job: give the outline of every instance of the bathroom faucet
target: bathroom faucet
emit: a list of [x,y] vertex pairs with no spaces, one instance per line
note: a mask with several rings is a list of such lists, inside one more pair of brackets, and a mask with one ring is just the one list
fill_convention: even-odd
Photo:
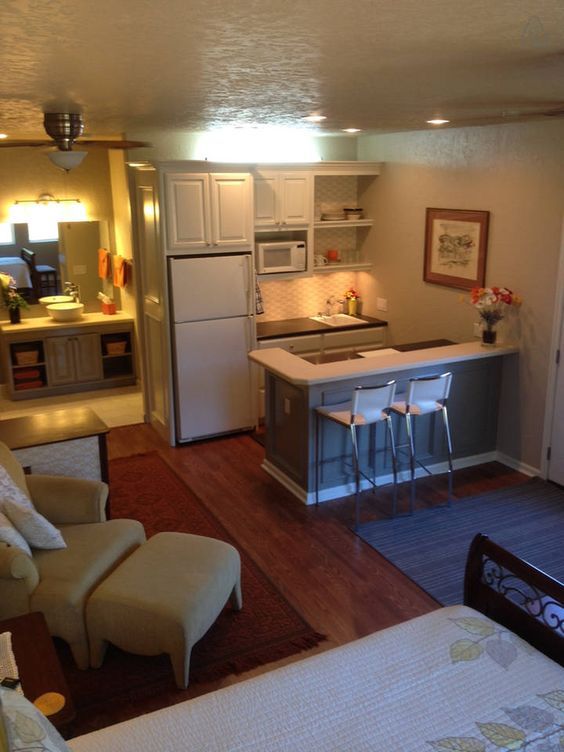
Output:
[[74,302],[79,302],[79,288],[77,284],[68,281],[64,283],[64,294],[72,297]]

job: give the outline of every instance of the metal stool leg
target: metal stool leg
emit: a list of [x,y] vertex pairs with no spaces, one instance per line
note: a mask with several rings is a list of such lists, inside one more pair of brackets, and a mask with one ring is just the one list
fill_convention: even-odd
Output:
[[409,412],[406,412],[405,416],[406,422],[406,429],[408,437],[410,457],[411,486],[410,497],[410,514],[414,512],[416,491],[415,484],[415,449],[413,433],[413,428],[411,420],[411,416]]
[[453,488],[453,475],[452,452],[452,445],[450,429],[446,405],[443,405],[442,410],[444,425],[447,441],[448,471],[448,491],[447,506],[450,507]]
[[393,478],[393,493],[392,512],[392,516],[396,516],[397,512],[397,460],[395,442],[393,430],[392,419],[389,414],[386,419],[386,423],[389,437],[392,458]]
[[320,458],[320,439],[321,419],[320,415],[316,411],[315,424],[315,499],[316,507],[319,503]]
[[358,440],[355,424],[351,423],[350,428],[353,452],[353,464],[355,476],[355,530],[358,530],[360,525],[360,468],[359,463]]

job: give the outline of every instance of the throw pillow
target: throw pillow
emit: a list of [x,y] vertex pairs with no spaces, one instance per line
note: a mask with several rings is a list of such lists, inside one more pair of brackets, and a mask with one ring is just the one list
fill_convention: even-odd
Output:
[[4,467],[0,464],[0,508],[3,501],[9,500],[18,503],[23,506],[28,508],[32,508],[32,503],[29,498],[12,479]]
[[19,693],[11,689],[0,688],[0,707],[2,711],[2,718],[10,752],[27,752],[31,750],[37,750],[43,752],[71,752],[58,732],[48,720],[35,706]]
[[30,546],[41,549],[55,549],[66,548],[66,544],[59,530],[55,527],[43,516],[34,509],[25,507],[13,501],[4,501],[2,505],[2,509],[4,513],[17,530],[25,539]]
[[0,512],[0,541],[9,545],[21,549],[31,557],[31,550],[27,542],[6,516]]

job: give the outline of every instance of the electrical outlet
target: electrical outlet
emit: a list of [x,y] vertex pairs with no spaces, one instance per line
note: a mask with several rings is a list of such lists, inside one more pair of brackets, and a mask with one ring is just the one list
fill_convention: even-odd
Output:
[[474,337],[481,337],[482,331],[480,323],[474,323],[473,326],[473,333]]
[[377,310],[382,311],[387,311],[388,309],[388,304],[387,299],[378,297],[376,300],[376,306]]

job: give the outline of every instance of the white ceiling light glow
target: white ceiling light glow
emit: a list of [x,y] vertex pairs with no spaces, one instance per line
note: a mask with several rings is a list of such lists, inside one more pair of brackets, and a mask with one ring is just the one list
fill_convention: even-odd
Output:
[[346,128],[342,129],[343,132],[352,134],[356,133],[361,132],[361,129],[357,128]]
[[326,116],[319,114],[311,114],[309,115],[304,117],[303,119],[309,122],[316,123],[321,122],[327,119]]
[[429,124],[434,125],[441,125],[446,124],[450,122],[450,120],[439,118],[434,118],[436,119],[432,119],[425,121]]
[[0,139],[4,139],[8,138],[8,134],[2,133],[0,133]]
[[202,134],[195,147],[195,159],[224,162],[320,162],[320,155],[313,137],[309,134],[302,131],[280,128],[248,128],[232,128],[210,131]]

